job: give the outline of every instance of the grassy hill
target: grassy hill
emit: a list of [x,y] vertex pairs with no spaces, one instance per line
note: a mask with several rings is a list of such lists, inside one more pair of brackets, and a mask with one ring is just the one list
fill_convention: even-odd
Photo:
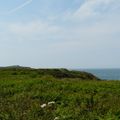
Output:
[[[82,72],[70,71],[63,69],[35,69],[19,67],[8,67],[6,68],[1,68],[0,71],[0,120],[119,120],[120,118],[120,81],[103,81],[99,80],[91,74]],[[89,75],[95,79],[90,79]]]
[[77,71],[70,71],[66,69],[61,69],[63,68],[59,69],[35,69],[27,67],[15,66],[8,66],[10,67],[6,67],[0,68],[0,76],[3,77],[10,76],[8,77],[13,76],[22,76],[26,77],[24,76],[37,77],[48,76],[52,76],[56,78],[77,78],[83,80],[98,80],[100,79],[95,76],[89,73]]

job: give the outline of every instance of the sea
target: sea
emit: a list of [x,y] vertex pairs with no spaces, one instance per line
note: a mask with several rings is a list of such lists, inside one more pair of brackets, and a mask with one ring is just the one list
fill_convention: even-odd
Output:
[[78,69],[76,70],[83,71],[91,73],[101,79],[108,80],[120,80],[120,69]]

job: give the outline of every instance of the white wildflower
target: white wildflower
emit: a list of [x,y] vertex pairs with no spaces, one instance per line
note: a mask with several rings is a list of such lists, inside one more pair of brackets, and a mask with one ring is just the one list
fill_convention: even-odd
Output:
[[53,120],[59,120],[59,117],[55,117],[55,119]]
[[41,107],[41,108],[45,108],[47,105],[46,104],[42,104]]
[[49,106],[55,104],[55,102],[53,101],[49,102],[48,103]]

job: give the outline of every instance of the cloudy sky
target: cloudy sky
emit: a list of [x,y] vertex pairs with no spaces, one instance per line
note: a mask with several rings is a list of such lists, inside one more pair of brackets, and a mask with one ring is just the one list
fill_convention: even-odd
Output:
[[0,66],[17,65],[36,67],[49,67],[82,68],[120,68],[120,6],[120,0],[0,0]]

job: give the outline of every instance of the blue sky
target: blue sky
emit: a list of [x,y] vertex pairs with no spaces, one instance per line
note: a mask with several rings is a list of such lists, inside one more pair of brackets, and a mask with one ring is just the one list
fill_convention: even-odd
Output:
[[120,0],[11,0],[1,0],[0,3],[0,66],[15,65],[19,65],[26,66],[47,68],[48,67],[76,68],[120,68],[120,53],[119,55],[120,47]]

